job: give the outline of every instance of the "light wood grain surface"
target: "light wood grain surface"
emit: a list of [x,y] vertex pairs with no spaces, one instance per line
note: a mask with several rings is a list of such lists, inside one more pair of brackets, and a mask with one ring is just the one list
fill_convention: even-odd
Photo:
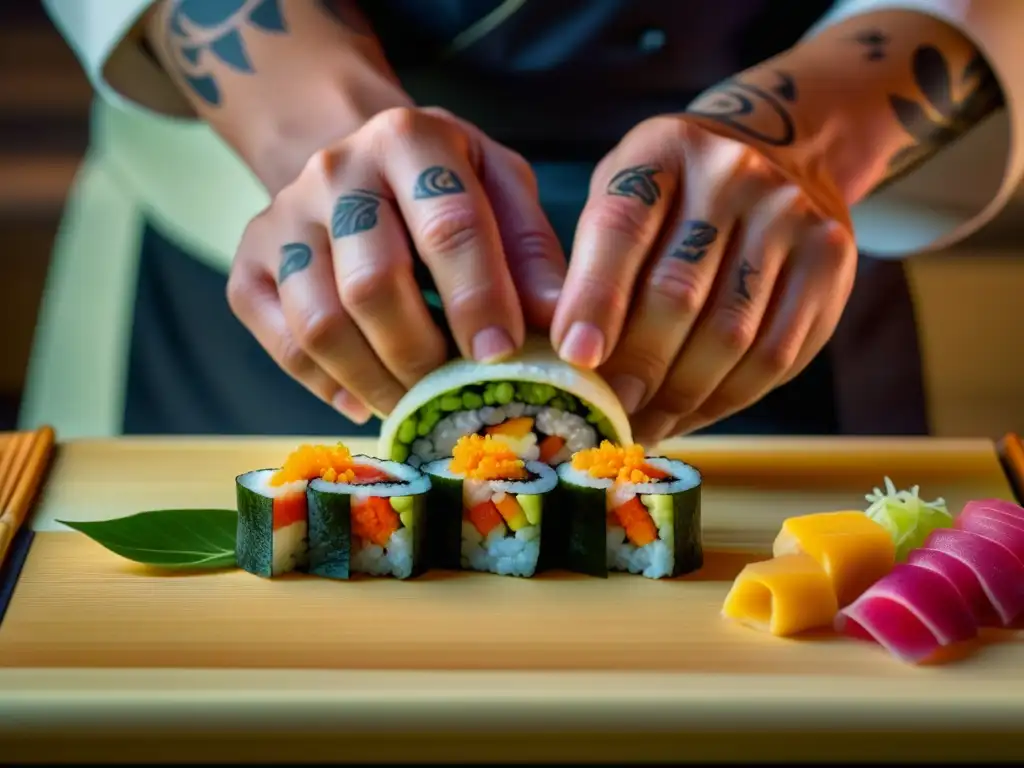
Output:
[[[155,508],[234,505],[233,475],[251,468],[277,465],[298,440],[125,440],[61,445],[33,527],[39,532],[0,632],[0,754],[62,756],[73,742],[95,759],[131,758],[125,747],[174,734],[177,750],[215,760],[208,744],[215,734],[242,736],[230,755],[297,759],[295,738],[305,738],[307,758],[407,759],[428,749],[438,759],[625,759],[629,757],[764,757],[950,756],[949,732],[986,753],[1024,756],[1019,730],[1024,718],[1024,643],[1013,633],[989,634],[956,666],[905,668],[871,645],[825,637],[788,641],[769,638],[726,622],[718,614],[730,581],[745,562],[765,551],[786,515],[864,506],[863,496],[888,473],[900,486],[919,482],[926,497],[945,496],[954,510],[970,497],[1012,497],[992,444],[986,441],[871,441],[732,440],[707,438],[669,443],[664,452],[690,460],[705,472],[704,514],[708,565],[692,577],[660,583],[621,574],[606,581],[566,575],[524,580],[479,574],[436,574],[411,582],[365,579],[342,583],[296,576],[269,582],[240,572],[185,576],[151,576],[76,534],[58,532],[57,519],[97,519]],[[794,730],[829,732],[829,736],[781,737]],[[750,736],[746,752],[739,751],[735,733]],[[530,744],[513,753],[509,747],[528,736]],[[351,440],[353,450],[372,450],[370,445]]]

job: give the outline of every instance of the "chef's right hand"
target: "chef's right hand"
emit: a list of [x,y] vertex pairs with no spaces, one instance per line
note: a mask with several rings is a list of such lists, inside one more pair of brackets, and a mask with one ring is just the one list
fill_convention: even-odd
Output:
[[234,313],[285,371],[353,421],[364,424],[374,413],[387,415],[407,389],[446,360],[445,338],[432,320],[413,275],[413,258],[421,258],[435,281],[453,335],[463,356],[491,362],[512,355],[524,342],[524,321],[545,329],[549,325],[565,270],[565,257],[539,203],[535,178],[524,159],[446,112],[434,109],[396,108],[379,113],[355,133],[315,154],[294,182],[282,190],[245,230],[228,283],[228,301]]

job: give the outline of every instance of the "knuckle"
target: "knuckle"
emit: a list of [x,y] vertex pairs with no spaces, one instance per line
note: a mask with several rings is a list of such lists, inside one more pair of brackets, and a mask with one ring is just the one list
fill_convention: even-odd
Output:
[[380,112],[367,123],[366,127],[373,135],[380,136],[386,141],[390,139],[407,140],[417,135],[422,129],[425,121],[429,119],[428,115],[418,109],[410,107],[393,107]]
[[669,142],[673,144],[686,137],[689,129],[687,122],[677,117],[665,115],[660,115],[648,119],[639,124],[631,133],[635,132],[637,137],[658,143]]
[[756,325],[751,317],[742,309],[724,308],[717,311],[711,319],[711,331],[717,343],[727,351],[734,354],[741,354],[747,351],[753,342],[756,332]]
[[229,307],[234,315],[244,324],[247,322],[251,305],[249,288],[249,282],[239,267],[235,267],[229,275],[226,287],[226,296]]
[[687,414],[695,412],[703,401],[703,393],[682,383],[669,384],[663,387],[652,402],[653,406],[668,413],[677,414]]
[[298,199],[302,198],[305,191],[310,190],[315,194],[328,192],[336,187],[343,174],[343,153],[335,148],[323,148],[314,152],[307,161],[295,183],[286,187],[278,194],[277,201],[287,208],[291,208]]
[[751,358],[758,371],[766,378],[776,378],[786,373],[794,364],[799,353],[799,347],[795,340],[787,338],[781,341],[763,345],[752,350]]
[[380,307],[387,305],[393,298],[393,282],[385,271],[370,268],[357,271],[343,277],[341,281],[340,292],[341,303],[353,313],[367,314]]
[[301,380],[307,377],[314,367],[312,362],[301,346],[290,339],[282,341],[276,356],[281,368],[295,378]]
[[444,255],[457,252],[479,239],[480,215],[473,208],[463,205],[456,206],[439,206],[420,224],[419,231],[424,255],[431,254]]
[[520,232],[515,235],[514,247],[507,249],[516,255],[520,262],[527,262],[547,260],[550,254],[561,253],[561,245],[556,235],[551,231],[539,229]]
[[298,343],[301,348],[317,353],[332,351],[334,341],[338,338],[342,323],[341,316],[337,312],[309,309],[300,320],[295,331]]
[[604,196],[596,203],[587,207],[581,216],[579,226],[599,232],[621,235],[630,240],[645,241],[650,233],[655,222],[648,208],[638,201],[630,197]]
[[692,270],[672,259],[659,264],[652,273],[649,281],[650,291],[664,301],[676,315],[693,316],[699,312],[705,299],[703,286]]
[[598,308],[599,313],[604,317],[619,316],[625,312],[628,297],[613,283],[598,275],[578,275],[571,278],[571,291],[575,306],[591,307]]

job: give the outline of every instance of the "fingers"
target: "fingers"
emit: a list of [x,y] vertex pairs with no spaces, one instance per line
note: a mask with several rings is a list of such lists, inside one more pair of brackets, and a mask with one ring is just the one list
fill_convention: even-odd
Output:
[[365,423],[370,417],[368,410],[358,399],[343,389],[333,378],[320,368],[295,340],[290,331],[281,306],[273,277],[261,262],[244,258],[236,261],[227,284],[227,294],[229,305],[236,316],[247,328],[275,362],[288,374],[316,396],[333,406],[348,418],[358,423]]
[[754,206],[736,230],[717,276],[709,302],[674,363],[661,389],[646,408],[637,416],[635,429],[640,434],[661,440],[678,418],[690,415],[707,399],[752,345],[770,302],[775,283],[786,261],[797,228],[807,214],[798,191],[795,187],[783,187]]
[[856,256],[852,238],[835,223],[825,222],[809,230],[792,254],[785,273],[779,283],[768,314],[757,339],[739,365],[730,372],[717,389],[698,409],[675,425],[674,434],[690,432],[739,412],[796,376],[819,354],[834,330],[853,284]]
[[440,294],[452,332],[462,354],[484,362],[506,358],[522,345],[525,333],[522,309],[506,261],[495,216],[474,167],[479,149],[443,118],[410,110],[394,110],[379,117],[383,125],[378,134],[382,144],[374,151],[421,258],[430,270]]

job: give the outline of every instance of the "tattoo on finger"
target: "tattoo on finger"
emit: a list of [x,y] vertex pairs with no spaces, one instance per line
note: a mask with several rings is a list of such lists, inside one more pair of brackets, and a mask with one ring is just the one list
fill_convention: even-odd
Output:
[[372,230],[378,223],[378,218],[381,196],[374,192],[362,189],[357,189],[350,193],[343,194],[337,198],[334,206],[331,223],[332,238],[336,239]]
[[751,278],[759,275],[759,271],[748,259],[742,259],[737,275],[736,293],[744,299],[750,301],[752,298],[749,282]]
[[679,245],[670,255],[688,263],[695,264],[701,262],[705,257],[709,249],[715,242],[718,236],[718,229],[708,222],[700,220],[685,220],[683,224],[683,237]]
[[413,193],[414,199],[425,199],[457,194],[465,192],[465,186],[459,177],[453,170],[440,166],[433,166],[423,171],[417,178]]
[[635,198],[648,207],[653,206],[661,197],[662,192],[654,177],[662,170],[656,166],[648,165],[641,165],[623,169],[614,175],[607,188],[608,194],[619,196]]
[[309,267],[312,261],[313,255],[312,249],[307,244],[298,242],[284,244],[281,248],[281,260],[278,273],[278,285],[282,284],[288,277]]

